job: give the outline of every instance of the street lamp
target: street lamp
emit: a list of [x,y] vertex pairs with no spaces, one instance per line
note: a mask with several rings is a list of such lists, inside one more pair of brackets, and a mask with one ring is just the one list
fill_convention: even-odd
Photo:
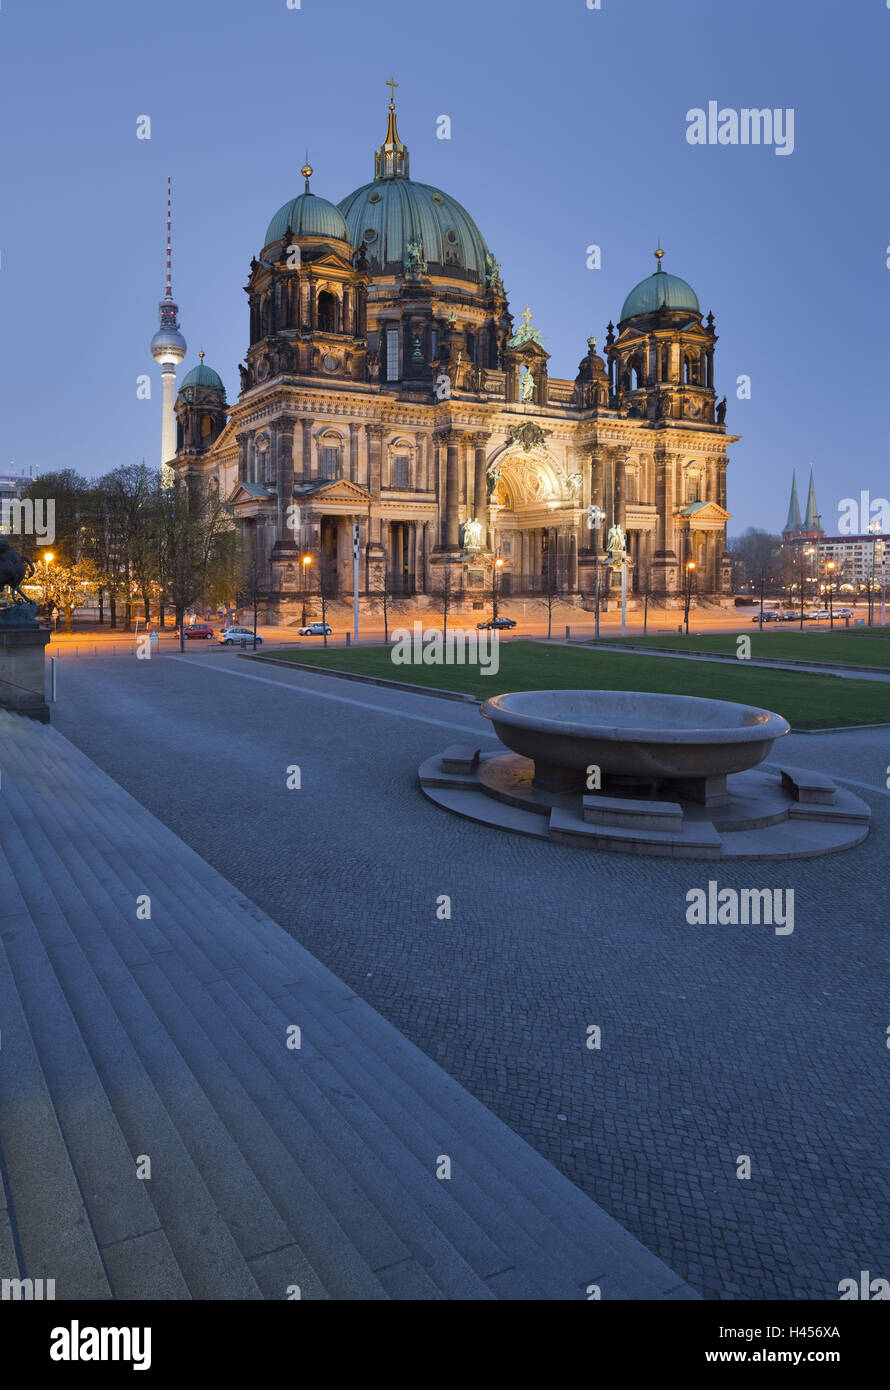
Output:
[[306,592],[306,588],[308,575],[308,567],[312,562],[312,555],[303,555],[301,562],[301,584],[302,606],[302,620],[301,625],[305,627],[307,623]]
[[685,613],[684,614],[685,632],[688,637],[689,634],[689,616],[691,596],[691,582],[693,573],[696,567],[696,562],[689,560],[686,565]]
[[55,557],[52,551],[44,551],[42,556],[43,568],[43,582],[42,580],[44,606],[48,607],[49,601],[49,566]]
[[836,561],[830,560],[825,564],[829,577],[828,589],[829,601],[830,625],[832,629],[834,624],[833,605],[833,576],[836,569]]
[[493,591],[492,595],[493,599],[492,620],[496,623],[498,615],[499,577],[505,563],[503,558],[497,558],[494,563],[493,568]]
[[599,639],[600,595],[599,535],[599,533],[605,519],[605,513],[602,508],[595,504],[588,507],[588,525],[593,533],[594,541],[596,594],[595,601],[595,637]]
[[[873,625],[874,617],[874,592],[877,555],[877,549],[880,542],[881,524],[880,519],[876,519],[867,526],[869,531],[873,536],[871,573],[869,587],[868,610],[868,622],[869,626]],[[883,552],[883,544],[880,548]]]

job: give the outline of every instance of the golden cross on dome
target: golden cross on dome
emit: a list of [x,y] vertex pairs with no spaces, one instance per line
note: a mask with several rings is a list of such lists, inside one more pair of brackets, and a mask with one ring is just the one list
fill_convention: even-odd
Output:
[[527,304],[524,310],[520,317],[526,329],[530,328],[531,324],[532,312],[529,306]]
[[394,90],[399,84],[392,77],[384,84],[390,86],[390,106],[394,106]]

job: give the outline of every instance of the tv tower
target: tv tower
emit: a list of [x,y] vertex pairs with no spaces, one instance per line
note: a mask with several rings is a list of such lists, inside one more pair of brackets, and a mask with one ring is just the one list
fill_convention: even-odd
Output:
[[171,179],[168,175],[166,273],[165,297],[159,303],[160,328],[151,340],[151,353],[161,367],[163,390],[161,462],[162,480],[166,483],[172,482],[172,471],[169,467],[169,461],[176,454],[175,387],[176,366],[184,359],[187,349],[186,341],[179,331],[178,308],[172,297],[171,203],[172,199]]

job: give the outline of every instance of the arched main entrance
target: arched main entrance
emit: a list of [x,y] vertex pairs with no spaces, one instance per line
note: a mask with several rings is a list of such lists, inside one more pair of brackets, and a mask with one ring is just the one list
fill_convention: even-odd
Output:
[[493,547],[505,564],[502,574],[505,593],[538,595],[550,592],[566,593],[577,589],[577,551],[575,507],[558,466],[544,448],[526,451],[509,451],[496,456],[490,465]]

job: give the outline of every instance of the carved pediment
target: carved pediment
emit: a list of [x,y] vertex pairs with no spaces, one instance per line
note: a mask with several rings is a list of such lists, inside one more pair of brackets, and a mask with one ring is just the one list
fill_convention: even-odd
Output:
[[723,525],[730,519],[732,514],[713,501],[691,503],[677,510],[675,514],[682,522],[686,522],[692,528],[702,523],[710,525]]

